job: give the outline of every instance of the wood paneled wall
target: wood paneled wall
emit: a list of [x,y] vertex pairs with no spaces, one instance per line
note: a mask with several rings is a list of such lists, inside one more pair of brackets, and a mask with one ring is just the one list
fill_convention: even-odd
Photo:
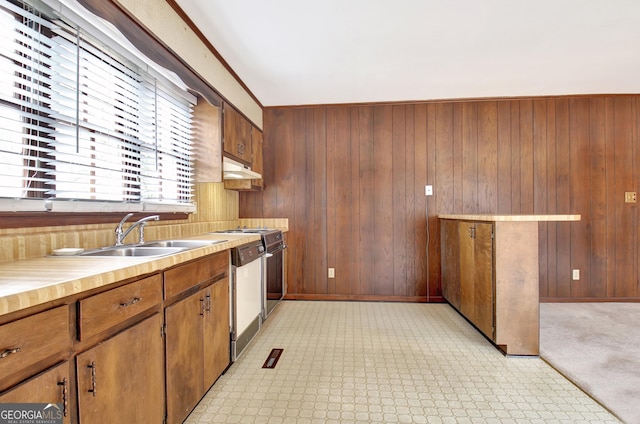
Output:
[[[640,189],[640,96],[586,96],[572,97],[420,103],[411,104],[273,108],[264,109],[264,192],[240,194],[239,217],[288,217],[289,221],[287,279],[290,298],[440,300],[440,254],[438,213],[581,213],[581,222],[539,224],[540,287],[543,300],[640,299],[639,275],[638,204],[624,203],[624,192]],[[434,196],[424,197],[426,184],[434,186]],[[572,269],[580,269],[581,280],[572,281]],[[327,278],[327,268],[335,268],[335,279]]]

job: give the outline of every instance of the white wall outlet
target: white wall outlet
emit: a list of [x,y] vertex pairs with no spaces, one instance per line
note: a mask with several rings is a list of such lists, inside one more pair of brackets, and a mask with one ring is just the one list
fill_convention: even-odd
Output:
[[572,279],[575,280],[580,280],[580,270],[578,269],[573,269],[572,272]]
[[431,185],[426,185],[425,188],[425,195],[428,196],[432,196],[433,194],[433,186]]
[[328,278],[335,278],[335,269],[333,268],[328,268]]

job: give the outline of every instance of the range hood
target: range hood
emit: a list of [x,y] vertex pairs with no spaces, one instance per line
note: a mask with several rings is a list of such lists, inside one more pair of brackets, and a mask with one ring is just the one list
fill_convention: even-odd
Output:
[[240,163],[227,157],[223,157],[223,179],[260,179],[262,178],[261,174],[251,170],[250,167]]

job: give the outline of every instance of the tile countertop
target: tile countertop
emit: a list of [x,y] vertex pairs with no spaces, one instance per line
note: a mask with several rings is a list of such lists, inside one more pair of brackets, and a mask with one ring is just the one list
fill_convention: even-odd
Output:
[[211,233],[198,236],[186,237],[179,239],[210,240],[228,240],[213,245],[191,249],[171,255],[153,258],[143,257],[115,257],[102,258],[63,256],[53,256],[0,263],[0,315],[6,314],[42,304],[93,289],[106,286],[112,283],[166,269],[184,262],[238,246],[250,241],[260,240],[260,234],[225,234]]
[[437,218],[444,219],[476,221],[505,221],[509,222],[522,221],[581,221],[581,215],[577,214],[497,214],[440,214]]

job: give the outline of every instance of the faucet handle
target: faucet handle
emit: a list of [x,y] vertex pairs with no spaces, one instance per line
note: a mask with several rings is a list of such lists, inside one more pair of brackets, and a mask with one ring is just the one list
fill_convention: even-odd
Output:
[[122,219],[119,223],[117,227],[117,229],[122,229],[122,225],[132,216],[133,216],[133,213],[127,213]]
[[124,237],[123,234],[124,234],[123,229],[122,227],[126,220],[132,216],[133,216],[133,213],[129,213],[124,216],[116,227],[115,232],[115,239],[116,237],[115,244],[116,246],[121,245]]

